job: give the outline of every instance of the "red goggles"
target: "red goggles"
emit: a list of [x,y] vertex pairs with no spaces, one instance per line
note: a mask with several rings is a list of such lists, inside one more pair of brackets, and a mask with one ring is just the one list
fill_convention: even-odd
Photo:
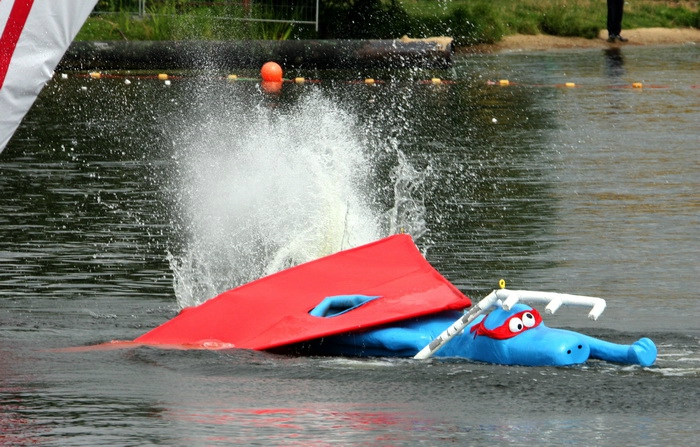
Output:
[[530,309],[518,313],[511,316],[499,326],[493,329],[489,329],[484,326],[485,318],[471,328],[470,331],[475,333],[475,337],[481,335],[500,340],[511,338],[526,330],[536,327],[543,321],[538,311],[534,309]]

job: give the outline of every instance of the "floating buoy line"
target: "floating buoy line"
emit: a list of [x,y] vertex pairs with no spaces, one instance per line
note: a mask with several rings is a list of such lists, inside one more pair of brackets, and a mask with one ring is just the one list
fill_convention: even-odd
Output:
[[[122,79],[130,84],[132,80],[159,80],[164,81],[194,79],[202,79],[202,76],[169,75],[164,73],[154,74],[142,74],[138,75],[128,74],[114,74],[98,72],[91,72],[87,73],[76,73],[71,75],[64,73],[60,74],[61,79],[68,79],[69,77],[89,79]],[[286,79],[284,78],[278,81],[271,81],[259,78],[239,76],[235,74],[229,74],[225,76],[210,77],[209,79],[220,80],[224,80],[234,82],[246,82],[269,83],[318,84],[322,82],[321,80],[302,77],[298,77]],[[375,85],[389,83],[386,81],[373,78],[366,78],[346,81],[347,84],[358,84]],[[421,80],[417,82],[420,84],[455,84],[458,82],[435,78],[427,80]]]
[[[154,80],[163,81],[165,85],[170,85],[172,81],[194,79],[194,76],[172,75],[162,73],[149,75],[147,74],[137,75],[113,74],[97,72],[90,73],[60,74],[61,79],[66,79],[70,77],[92,79],[123,79],[125,84],[130,84],[135,80]],[[501,79],[503,80],[488,80],[483,83],[487,86],[502,87],[546,87],[571,89],[580,88],[600,88],[600,85],[587,85],[570,82],[551,84],[530,84]],[[225,76],[219,76],[211,79],[232,82],[278,82],[282,84],[321,84],[323,80],[300,77],[285,78],[280,81],[265,81],[259,78],[239,76],[235,74],[230,74]],[[614,84],[601,87],[616,89],[665,89],[680,88],[676,86],[653,84],[634,82],[630,84]],[[354,85],[371,85],[369,86],[397,83],[393,81],[388,81],[375,78],[366,78],[343,81],[347,84]],[[460,81],[438,78],[411,81],[421,85],[450,85],[462,83]],[[686,87],[692,89],[700,89],[700,84]],[[201,79],[201,75],[196,78]]]
[[[299,77],[284,79],[282,69],[276,62],[266,62],[260,70],[261,77],[243,77],[232,73],[225,76],[219,76],[213,79],[224,80],[230,82],[255,82],[275,86],[277,92],[283,84],[320,84],[322,80]],[[195,78],[194,76],[178,75],[173,75],[165,73],[149,74],[125,74],[105,73],[94,71],[87,73],[76,73],[71,76],[78,78],[101,79],[123,79],[124,83],[128,85],[134,80],[155,80],[162,81],[168,87],[172,81]],[[556,84],[530,84],[515,82],[506,79],[486,80],[484,85],[498,87],[548,87],[572,89],[585,87],[599,88],[602,86],[589,86],[568,82]],[[622,89],[628,88],[640,90],[647,89],[664,89],[679,88],[666,85],[647,84],[640,82],[634,82],[630,84],[619,84],[603,86],[607,88]],[[413,81],[421,85],[445,85],[458,84],[460,81],[448,80],[434,77],[429,79]],[[389,83],[386,81],[374,78],[347,80],[347,84],[367,85],[374,86]],[[61,73],[60,79],[69,79],[68,73]],[[694,89],[700,88],[700,85],[690,85],[689,88]],[[201,75],[196,77],[201,80]]]

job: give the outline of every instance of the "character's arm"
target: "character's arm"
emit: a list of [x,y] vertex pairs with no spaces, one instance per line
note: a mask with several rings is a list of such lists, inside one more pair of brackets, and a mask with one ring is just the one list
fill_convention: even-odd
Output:
[[632,364],[637,364],[643,366],[650,366],[655,362],[657,354],[657,349],[653,341],[648,338],[642,338],[630,345],[617,344],[605,341],[592,337],[583,335],[590,346],[590,358],[619,363]]

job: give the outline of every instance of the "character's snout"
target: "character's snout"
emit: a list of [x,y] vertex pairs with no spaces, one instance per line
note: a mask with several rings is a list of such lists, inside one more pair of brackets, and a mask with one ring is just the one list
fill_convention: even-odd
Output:
[[525,357],[514,363],[525,365],[541,365],[562,366],[582,363],[588,360],[590,353],[590,348],[587,342],[576,333],[564,330],[550,328],[542,326],[526,332],[514,338],[514,340],[520,338],[519,342],[527,345],[527,349],[521,349],[516,355],[512,349],[511,354]]

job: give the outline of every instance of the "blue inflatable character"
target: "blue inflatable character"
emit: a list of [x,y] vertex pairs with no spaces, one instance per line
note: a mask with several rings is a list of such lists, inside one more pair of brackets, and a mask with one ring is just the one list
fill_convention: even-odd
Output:
[[524,304],[518,304],[508,311],[498,308],[485,317],[479,317],[467,327],[461,335],[447,343],[437,355],[457,356],[491,363],[525,365],[569,365],[583,363],[590,359],[597,359],[610,362],[651,366],[656,360],[657,350],[655,345],[649,338],[642,338],[630,345],[616,344],[568,330],[549,328],[544,324],[538,311]]
[[[508,310],[498,307],[485,316],[479,316],[458,334],[451,338],[435,355],[441,357],[459,357],[477,361],[508,365],[543,366],[560,366],[580,364],[592,359],[618,363],[650,366],[656,361],[657,351],[655,344],[649,338],[642,338],[630,345],[616,344],[571,331],[546,327],[537,309],[524,304],[516,304]],[[349,333],[327,338],[323,341],[323,353],[335,355],[370,356],[391,356],[412,357],[437,337],[460,316],[460,312],[446,312],[378,329],[357,333]]]

